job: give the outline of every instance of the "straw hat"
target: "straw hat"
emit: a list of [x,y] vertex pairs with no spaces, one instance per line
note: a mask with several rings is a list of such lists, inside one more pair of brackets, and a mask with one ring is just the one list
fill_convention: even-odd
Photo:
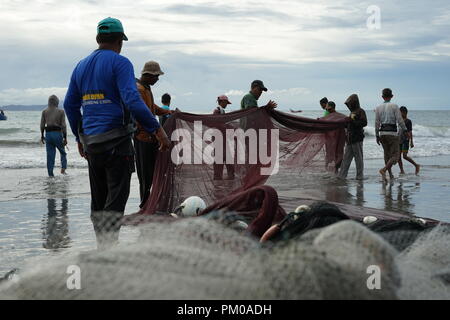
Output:
[[146,62],[143,69],[141,73],[142,75],[146,74],[157,75],[163,75],[164,73],[163,71],[162,73],[160,66],[157,62],[153,61],[150,61]]

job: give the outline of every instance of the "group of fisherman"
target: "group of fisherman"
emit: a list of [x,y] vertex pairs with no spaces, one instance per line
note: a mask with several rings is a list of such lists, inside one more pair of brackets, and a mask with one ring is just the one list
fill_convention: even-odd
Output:
[[[56,148],[61,152],[62,174],[67,166],[66,154],[63,147],[67,144],[67,134],[65,120],[66,115],[78,145],[78,151],[88,162],[91,197],[92,220],[116,224],[105,218],[116,215],[118,222],[124,212],[129,195],[131,175],[136,169],[140,184],[141,208],[147,200],[151,187],[156,159],[158,152],[169,150],[170,142],[162,125],[173,112],[170,108],[170,95],[163,95],[163,107],[156,106],[151,88],[163,73],[158,63],[154,61],[146,62],[139,79],[135,78],[133,66],[129,60],[120,54],[123,42],[128,40],[121,23],[118,19],[106,18],[98,23],[96,40],[100,47],[78,63],[72,74],[64,103],[64,111],[58,108],[58,99],[55,95],[49,98],[48,108],[43,111],[41,123],[42,143],[46,143],[48,154],[48,175],[53,176],[54,157]],[[377,143],[382,144],[385,152],[386,166],[379,171],[384,180],[386,171],[392,176],[391,166],[398,161],[399,139],[397,135],[397,124],[406,132],[406,136],[411,137],[397,105],[390,102],[393,96],[390,89],[384,89],[383,94],[384,104],[376,109],[376,123]],[[347,143],[338,176],[346,178],[351,161],[355,158],[358,179],[363,179],[363,158],[362,145],[364,137],[363,129],[367,124],[366,112],[360,107],[358,95],[351,95],[345,102],[351,113],[347,120]],[[258,107],[258,100],[263,92],[268,90],[260,79],[251,83],[250,92],[242,98],[241,109]],[[231,103],[226,96],[222,95],[217,98],[218,105],[214,110],[214,114],[223,114],[227,105]],[[335,106],[333,102],[322,99],[321,104],[326,111],[325,117],[334,112]],[[278,104],[271,100],[263,107],[276,108]],[[159,122],[154,116],[160,116]]]

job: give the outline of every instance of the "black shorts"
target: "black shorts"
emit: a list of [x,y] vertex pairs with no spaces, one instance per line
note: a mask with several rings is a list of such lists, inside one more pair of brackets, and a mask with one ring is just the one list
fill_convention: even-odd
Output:
[[401,153],[405,153],[409,151],[409,140],[405,140],[400,143],[400,151]]

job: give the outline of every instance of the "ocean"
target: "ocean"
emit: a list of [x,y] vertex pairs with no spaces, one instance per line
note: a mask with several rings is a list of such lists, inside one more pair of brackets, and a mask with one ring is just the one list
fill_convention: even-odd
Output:
[[[46,168],[46,161],[45,147],[40,142],[40,111],[7,111],[8,121],[0,121],[0,168],[10,169],[31,168]],[[412,110],[409,116],[413,123],[413,130],[415,146],[410,152],[411,157],[431,157],[439,155],[450,155],[450,110],[430,111],[420,111]],[[369,123],[365,130],[366,138],[364,145],[364,159],[382,159],[382,154],[374,139],[374,111],[366,110]],[[68,132],[69,143],[68,162],[69,168],[81,168],[86,167],[86,162],[79,157],[72,133]],[[322,112],[318,111],[304,111],[300,116],[315,118],[320,117]],[[337,110],[346,114],[346,110]]]
[[[40,144],[40,111],[7,111],[8,121],[0,121],[0,276],[13,268],[21,268],[39,258],[47,256],[96,249],[96,241],[90,217],[90,195],[86,161],[79,156],[74,138],[69,129],[68,176],[59,175],[59,154],[56,159],[55,178],[47,178],[45,145]],[[375,143],[374,130],[374,110],[366,110],[369,122],[364,143],[365,171],[366,180],[362,181],[354,180],[355,169],[352,163],[347,182],[338,183],[327,173],[317,176],[303,175],[286,179],[279,177],[270,178],[268,182],[279,191],[281,204],[287,199],[305,198],[330,201],[404,213],[450,222],[450,136],[450,110],[433,111],[411,110],[409,116],[412,121],[415,147],[409,153],[421,166],[420,176],[414,175],[414,167],[405,161],[406,175],[399,177],[387,185],[381,183],[378,171],[383,166],[383,150]],[[139,197],[137,177],[135,173],[132,177],[130,197],[125,212],[129,214],[138,211]],[[139,231],[132,227],[122,227],[120,238],[121,243],[136,241]],[[305,111],[300,115],[316,119],[322,115],[321,110]],[[394,167],[394,174],[398,177],[398,167]],[[346,110],[336,110],[346,114]]]

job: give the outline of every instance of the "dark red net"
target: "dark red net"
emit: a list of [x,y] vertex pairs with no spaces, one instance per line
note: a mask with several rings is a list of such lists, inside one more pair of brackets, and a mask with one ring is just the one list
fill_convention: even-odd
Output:
[[[246,110],[232,112],[222,115],[208,115],[179,112],[174,113],[164,126],[167,135],[175,141],[170,151],[159,153],[150,197],[138,214],[151,215],[157,212],[171,212],[186,198],[193,195],[200,196],[209,205],[259,185],[265,184],[268,179],[282,179],[283,175],[300,175],[305,168],[321,171],[334,171],[335,167],[342,159],[345,142],[345,120],[341,114],[331,115],[324,120],[309,119],[266,108],[254,108]],[[234,149],[234,157],[224,165],[211,162],[212,157],[208,157],[207,147],[212,147],[213,138],[202,140],[208,129],[213,129],[225,136],[229,132],[234,133],[240,128],[253,139],[230,138],[222,142],[218,141],[216,145],[222,145],[223,155],[214,158],[227,160],[227,154],[232,155]],[[174,160],[176,154],[188,160],[177,164]],[[274,168],[272,176],[261,170]],[[238,154],[245,157],[245,161],[239,160]],[[278,171],[275,164],[278,158]]]

